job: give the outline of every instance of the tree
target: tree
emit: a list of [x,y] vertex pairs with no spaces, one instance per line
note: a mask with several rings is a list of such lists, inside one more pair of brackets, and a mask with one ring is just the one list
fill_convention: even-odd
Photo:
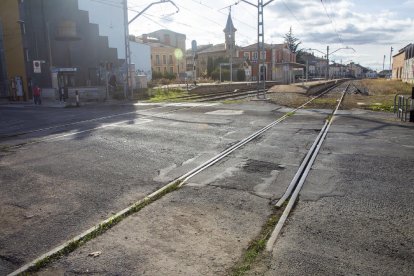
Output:
[[237,80],[240,81],[245,81],[246,79],[245,70],[243,69],[238,69],[237,72]]
[[292,27],[290,27],[289,32],[285,34],[284,38],[287,45],[291,52],[296,54],[296,58],[298,63],[300,59],[301,61],[301,58],[303,50],[301,49],[299,49],[299,47],[302,42],[296,37],[294,35],[292,31]]

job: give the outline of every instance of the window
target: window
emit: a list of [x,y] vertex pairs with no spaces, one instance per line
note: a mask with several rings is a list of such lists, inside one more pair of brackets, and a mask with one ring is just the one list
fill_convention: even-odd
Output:
[[167,67],[164,67],[164,74],[168,73],[167,72]]
[[250,59],[250,53],[248,52],[244,52],[243,55],[245,59]]
[[260,59],[266,59],[266,51],[262,51],[260,57]]
[[253,52],[252,59],[253,60],[257,60],[258,58],[258,52]]
[[170,73],[173,74],[174,72],[173,67],[170,67]]
[[160,65],[160,56],[158,55],[156,55],[156,65]]
[[161,72],[161,68],[159,67],[157,67],[157,71],[160,72]]
[[172,55],[169,55],[169,64],[173,64],[173,60]]
[[163,55],[163,63],[164,65],[167,64],[166,55]]

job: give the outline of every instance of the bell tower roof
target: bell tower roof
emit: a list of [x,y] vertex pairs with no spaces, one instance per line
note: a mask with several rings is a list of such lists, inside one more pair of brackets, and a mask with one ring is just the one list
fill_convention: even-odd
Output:
[[233,22],[231,16],[231,11],[228,16],[226,26],[224,30],[222,31],[225,33],[232,33],[237,31],[238,30],[234,27]]

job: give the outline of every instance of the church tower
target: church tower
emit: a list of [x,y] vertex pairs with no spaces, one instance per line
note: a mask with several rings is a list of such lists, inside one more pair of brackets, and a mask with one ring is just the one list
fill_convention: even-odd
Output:
[[235,33],[237,30],[234,26],[232,21],[231,14],[231,8],[230,10],[225,29],[223,30],[225,34],[225,45],[227,53],[234,52],[235,46]]

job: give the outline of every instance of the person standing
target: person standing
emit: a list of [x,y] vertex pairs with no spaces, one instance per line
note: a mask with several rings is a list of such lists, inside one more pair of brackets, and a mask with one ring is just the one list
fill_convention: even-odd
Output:
[[18,101],[23,100],[23,85],[22,78],[19,76],[17,76],[16,79],[16,93],[17,99]]
[[37,85],[35,85],[33,89],[33,93],[35,106],[37,104],[41,105],[41,90],[39,86]]

